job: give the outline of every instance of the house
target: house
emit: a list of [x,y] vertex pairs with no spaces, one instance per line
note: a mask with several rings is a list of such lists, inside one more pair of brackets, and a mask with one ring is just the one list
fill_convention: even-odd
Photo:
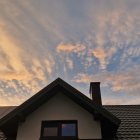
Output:
[[108,140],[119,139],[124,140],[140,140],[140,105],[109,105],[103,106],[102,104],[100,90],[100,82],[90,83],[90,92],[93,99],[91,99],[86,96],[61,79],[58,78],[46,87],[33,96],[18,107],[0,107],[0,129],[8,138],[8,140]]

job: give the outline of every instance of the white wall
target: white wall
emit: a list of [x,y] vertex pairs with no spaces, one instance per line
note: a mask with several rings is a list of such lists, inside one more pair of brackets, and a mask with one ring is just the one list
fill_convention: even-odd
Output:
[[59,93],[52,98],[46,103],[41,106],[27,117],[25,122],[20,124],[18,130],[17,136],[17,140],[39,140],[40,136],[41,126],[41,121],[44,120],[78,120],[78,137],[81,139],[86,139],[101,138],[101,135],[100,122],[93,119],[93,115],[88,112],[70,99],[66,96],[60,93]]

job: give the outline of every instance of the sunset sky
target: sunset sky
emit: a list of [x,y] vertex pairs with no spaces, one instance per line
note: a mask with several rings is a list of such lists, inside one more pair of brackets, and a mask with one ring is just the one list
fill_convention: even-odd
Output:
[[101,89],[103,104],[140,104],[140,0],[0,0],[0,105],[19,105],[58,77],[61,78],[88,96],[89,96],[89,82],[101,82]]

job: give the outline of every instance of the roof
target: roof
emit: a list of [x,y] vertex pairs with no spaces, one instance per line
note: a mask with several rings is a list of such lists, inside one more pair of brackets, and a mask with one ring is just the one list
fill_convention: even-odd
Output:
[[[70,98],[78,104],[83,108],[87,110],[88,112],[92,113],[95,118],[96,119],[100,120],[104,131],[102,131],[103,135],[106,135],[107,137],[116,133],[116,131],[120,123],[120,120],[115,116],[101,106],[100,106],[96,104],[90,99],[79,91],[64,81],[62,79],[58,78],[50,84],[33,96],[22,104],[0,119],[0,129],[8,133],[12,133],[8,135],[15,135],[19,121],[24,121],[24,120],[29,114],[35,110],[44,103],[48,101],[51,98],[59,92],[57,91],[61,92]],[[13,130],[13,126],[15,127]],[[11,131],[12,129],[13,131],[13,132]]]
[[1,106],[0,109],[0,119],[9,113],[18,106]]
[[104,106],[106,109],[112,113],[121,120],[121,123],[117,131],[117,135],[118,139],[123,140],[121,139],[126,140],[140,140],[140,105],[108,105]]

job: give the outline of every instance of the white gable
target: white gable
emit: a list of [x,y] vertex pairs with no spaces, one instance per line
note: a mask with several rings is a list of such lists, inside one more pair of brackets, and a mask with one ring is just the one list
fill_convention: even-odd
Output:
[[58,93],[46,103],[45,103],[27,117],[25,122],[20,124],[19,125],[17,136],[17,140],[39,140],[40,136],[41,128],[41,124],[42,120],[77,120],[78,122],[78,135],[79,139],[97,139],[101,138],[101,132],[100,123],[99,121],[95,121],[92,114],[91,114],[74,102],[62,93]]

